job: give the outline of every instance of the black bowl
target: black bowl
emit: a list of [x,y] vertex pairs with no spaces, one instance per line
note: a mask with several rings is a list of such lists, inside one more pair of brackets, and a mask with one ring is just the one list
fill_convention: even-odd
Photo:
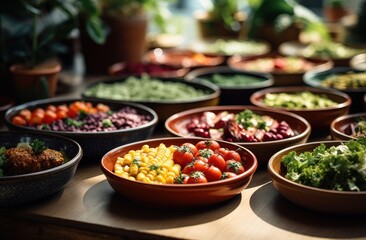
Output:
[[355,113],[360,112],[364,110],[364,96],[366,92],[366,87],[354,88],[339,89],[335,88],[322,86],[322,82],[328,77],[334,75],[345,74],[349,72],[360,73],[365,71],[358,70],[348,67],[335,67],[328,70],[322,71],[309,71],[304,74],[304,81],[306,85],[313,87],[325,89],[337,90],[347,94],[351,97],[352,103],[350,110],[350,113]]
[[240,84],[231,86],[222,84],[223,85],[217,84],[220,88],[221,92],[220,99],[220,105],[232,105],[241,104],[245,105],[250,104],[249,97],[256,91],[272,86],[274,83],[273,77],[269,74],[259,73],[255,72],[245,71],[236,70],[226,66],[220,66],[214,67],[199,68],[190,72],[186,75],[184,79],[188,81],[195,80],[204,80],[212,82],[212,78],[215,74],[219,74],[225,77],[232,77],[236,75],[240,75],[244,78],[246,77],[255,78],[259,80],[255,83],[249,84]]
[[0,145],[6,148],[15,147],[21,142],[30,142],[35,139],[43,141],[48,148],[60,151],[63,151],[68,159],[66,162],[59,166],[45,170],[32,173],[10,176],[6,176],[0,177],[0,207],[11,207],[29,203],[44,198],[57,192],[64,188],[74,175],[83,153],[82,149],[78,143],[71,139],[51,134],[24,132],[0,132]]
[[132,128],[100,132],[79,132],[61,131],[41,130],[26,126],[15,125],[10,120],[23,109],[34,109],[38,107],[44,108],[50,104],[56,105],[69,104],[80,99],[58,99],[53,99],[38,100],[16,106],[8,110],[5,117],[7,127],[11,130],[25,130],[37,133],[51,133],[70,138],[78,142],[82,147],[84,152],[83,161],[99,161],[104,154],[109,151],[109,150],[124,144],[149,138],[152,134],[158,121],[158,118],[154,110],[139,104],[118,102],[120,103],[98,100],[87,100],[94,105],[98,103],[102,103],[108,105],[113,110],[118,110],[128,106],[136,109],[139,114],[147,115],[151,117],[151,121],[143,125]]

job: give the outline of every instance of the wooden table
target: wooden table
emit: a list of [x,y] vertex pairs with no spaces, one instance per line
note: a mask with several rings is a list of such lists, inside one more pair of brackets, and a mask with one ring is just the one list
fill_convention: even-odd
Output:
[[[310,239],[366,239],[366,218],[362,216],[348,216],[328,215],[301,208],[289,202],[280,195],[273,186],[271,182],[265,166],[260,167],[255,174],[248,188],[239,195],[230,200],[223,203],[198,209],[166,209],[153,206],[142,206],[129,202],[115,192],[109,185],[102,173],[98,162],[90,162],[83,158],[72,181],[64,189],[52,196],[30,205],[12,209],[0,209],[0,239],[114,239],[226,239]],[[159,131],[154,136],[164,136],[164,132]],[[72,95],[79,94],[75,90]]]

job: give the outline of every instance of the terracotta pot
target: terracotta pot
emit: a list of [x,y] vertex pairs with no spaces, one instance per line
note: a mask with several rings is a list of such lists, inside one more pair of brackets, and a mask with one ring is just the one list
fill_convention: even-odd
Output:
[[15,64],[10,67],[10,71],[12,75],[12,79],[14,84],[16,102],[24,102],[33,100],[38,99],[54,97],[56,92],[59,72],[61,71],[61,65],[56,62],[49,62],[44,64],[31,68],[21,64]]
[[98,74],[106,74],[110,65],[119,62],[140,62],[146,50],[146,37],[148,24],[148,20],[147,16],[141,16],[125,19],[127,18],[118,18],[120,19],[104,16],[103,19],[108,28],[108,33],[105,44],[100,45],[92,41],[85,31],[85,27],[80,28],[81,47],[84,58],[85,67],[87,73]]

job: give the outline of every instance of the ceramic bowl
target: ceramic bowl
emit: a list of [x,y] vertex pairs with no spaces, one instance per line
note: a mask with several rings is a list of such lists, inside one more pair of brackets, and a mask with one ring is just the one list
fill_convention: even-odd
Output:
[[189,48],[191,50],[195,52],[212,55],[219,56],[229,57],[234,55],[247,56],[256,56],[266,54],[270,51],[270,46],[267,42],[258,40],[242,40],[227,38],[218,38],[220,39],[214,38],[216,39],[207,39],[199,41],[195,41]]
[[245,172],[236,177],[218,181],[198,184],[165,184],[145,183],[138,181],[126,179],[119,176],[113,173],[113,168],[118,156],[122,156],[130,150],[135,150],[139,149],[146,144],[152,147],[156,147],[163,142],[166,146],[175,145],[180,145],[186,142],[195,144],[199,141],[204,139],[198,138],[157,138],[133,143],[121,146],[110,151],[104,155],[101,161],[101,168],[112,188],[123,197],[137,203],[153,206],[179,208],[187,208],[204,206],[219,203],[234,197],[242,192],[249,184],[257,167],[257,161],[256,157],[252,152],[245,148],[236,144],[219,141],[221,147],[225,147],[232,150],[236,150],[240,149],[242,159],[246,159],[244,164]]
[[340,43],[333,43],[335,44],[332,49],[333,51],[343,53],[348,50],[352,52],[348,54],[343,56],[334,57],[331,55],[324,55],[328,52],[323,50],[321,56],[311,51],[312,46],[304,43],[293,41],[283,43],[279,47],[279,52],[284,55],[291,56],[296,56],[312,58],[320,58],[332,60],[332,61],[336,67],[342,67],[349,66],[351,60],[354,56],[366,51],[366,49],[361,49],[354,47],[344,45]]
[[146,139],[151,136],[158,121],[157,113],[151,109],[143,105],[131,103],[119,103],[100,100],[89,100],[94,106],[100,102],[109,106],[111,110],[117,111],[125,107],[131,107],[137,110],[137,113],[149,116],[151,121],[143,125],[136,127],[110,131],[88,132],[55,131],[49,130],[42,130],[27,126],[22,126],[12,123],[13,117],[19,113],[23,109],[28,109],[33,110],[39,107],[44,108],[51,104],[56,106],[63,104],[69,104],[80,99],[60,99],[54,98],[50,99],[38,100],[19,105],[12,108],[7,111],[5,119],[7,127],[11,130],[18,131],[29,131],[36,134],[51,133],[70,138],[78,142],[82,147],[84,151],[83,157],[83,161],[95,161],[100,159],[106,152],[115,147],[131,142]]
[[350,67],[359,70],[366,71],[366,53],[362,53],[364,54],[359,54],[351,58],[350,63],[349,62]]
[[165,64],[157,63],[144,62],[132,63],[120,62],[112,65],[108,68],[109,75],[116,76],[127,76],[134,75],[138,76],[142,74],[147,74],[153,77],[170,78],[175,78],[173,77],[181,78],[185,76],[189,72],[189,68],[180,66],[174,66]]
[[[272,76],[268,74],[245,71],[243,71],[232,69],[226,66],[219,66],[213,67],[200,68],[192,71],[187,74],[184,79],[189,81],[194,79],[199,80],[204,80],[209,81],[219,86],[221,90],[220,101],[220,105],[230,105],[241,104],[245,105],[250,104],[249,97],[254,92],[264,88],[272,86],[274,82]],[[212,80],[214,76],[219,75],[227,79],[228,80],[221,84],[216,82]],[[234,76],[242,78],[242,83],[238,82],[234,82],[230,85],[225,85],[230,81],[230,77]],[[255,82],[251,83],[245,83],[246,79],[255,79]]]
[[102,100],[108,100],[116,102],[132,102],[144,105],[152,109],[158,114],[159,122],[163,122],[169,117],[175,113],[189,109],[198,107],[209,106],[214,106],[218,104],[221,92],[218,86],[207,82],[197,81],[185,81],[175,78],[161,78],[157,79],[164,82],[183,83],[187,85],[196,89],[202,90],[207,92],[207,94],[203,96],[184,100],[150,100],[146,99],[138,100],[126,100],[115,98],[113,99],[109,97],[97,97],[89,95],[85,93],[89,89],[95,86],[100,83],[111,84],[124,82],[127,78],[118,78],[114,79],[110,79],[93,83],[88,86],[84,89],[82,94],[83,98],[87,99]]
[[83,151],[79,144],[73,140],[64,137],[42,133],[20,132],[0,132],[0,146],[7,148],[16,147],[19,142],[30,142],[36,139],[44,142],[46,147],[56,150],[63,151],[69,160],[62,165],[46,170],[25,174],[0,177],[0,207],[11,207],[26,204],[38,200],[55,193],[64,188],[73,176],[82,157]]
[[156,64],[162,64],[170,66],[190,68],[194,68],[214,66],[220,65],[224,63],[225,59],[223,56],[216,56],[207,54],[197,53],[187,49],[166,49],[156,48],[147,52],[144,58],[147,62],[150,62]]
[[322,71],[310,71],[304,74],[304,81],[306,85],[313,87],[324,89],[333,89],[338,90],[350,96],[352,100],[352,104],[350,110],[351,113],[355,113],[360,112],[364,110],[364,95],[366,91],[366,87],[350,88],[342,88],[342,89],[334,87],[330,87],[322,86],[322,82],[327,78],[331,76],[335,76],[343,74],[354,73],[361,73],[365,71],[353,69],[348,67],[336,67],[328,70]]
[[297,154],[307,151],[311,151],[316,147],[323,143],[328,147],[332,146],[339,145],[340,141],[326,141],[322,142],[314,142],[293,146],[282,150],[272,156],[268,163],[268,171],[270,176],[271,176],[274,187],[278,190],[281,195],[290,201],[302,207],[322,212],[336,214],[366,214],[366,208],[365,204],[366,198],[366,191],[358,192],[344,192],[332,190],[321,189],[319,188],[302,185],[289,180],[284,177],[284,171],[281,165],[282,157],[292,151],[299,153]]
[[358,121],[362,119],[366,119],[366,112],[361,112],[363,113],[356,113],[342,116],[337,118],[333,120],[330,126],[330,131],[332,139],[337,140],[346,140],[358,138],[355,134],[356,132],[355,125]]
[[197,108],[181,112],[173,115],[165,121],[165,128],[172,136],[186,137],[190,137],[194,134],[189,133],[185,126],[189,123],[192,118],[199,117],[205,112],[219,113],[223,111],[227,111],[230,113],[238,113],[248,109],[259,115],[267,115],[279,121],[286,121],[294,131],[296,135],[286,139],[262,142],[235,142],[239,145],[247,148],[255,154],[260,165],[266,164],[271,156],[278,151],[286,147],[296,144],[305,143],[310,135],[311,128],[309,123],[303,118],[292,113],[282,111],[265,109],[253,106],[236,105],[238,106],[222,106],[218,106]]
[[14,100],[8,97],[0,97],[0,127],[3,127],[5,122],[5,114],[7,110],[14,106],[15,102]]
[[[268,88],[263,90],[258,91],[251,95],[250,100],[253,105],[263,108],[267,109],[288,111],[303,117],[309,122],[314,132],[321,131],[328,131],[331,122],[336,118],[343,115],[347,114],[351,105],[351,100],[349,96],[341,92],[303,86],[285,86],[281,87]],[[299,109],[279,108],[268,106],[263,103],[263,100],[268,93],[293,93],[302,92],[304,91],[308,91],[314,94],[325,95],[330,99],[338,103],[336,106],[332,107],[316,109]]]
[[[253,71],[270,73],[273,77],[274,82],[273,86],[285,86],[300,85],[304,85],[303,78],[304,73],[309,70],[314,69],[321,70],[325,70],[333,67],[333,63],[331,60],[317,59],[313,59],[301,57],[294,56],[290,58],[290,57],[283,56],[278,54],[271,53],[262,56],[248,57],[237,56],[233,56],[228,59],[228,65],[232,68],[239,70]],[[277,62],[272,63],[270,62],[264,62],[262,66],[258,64],[258,61],[269,60],[273,60],[277,59]],[[296,64],[296,66],[302,66],[302,69],[294,70],[290,64]],[[288,60],[288,70],[286,70],[286,60]],[[247,65],[252,62],[256,63],[256,65]],[[299,62],[294,63],[295,60]]]

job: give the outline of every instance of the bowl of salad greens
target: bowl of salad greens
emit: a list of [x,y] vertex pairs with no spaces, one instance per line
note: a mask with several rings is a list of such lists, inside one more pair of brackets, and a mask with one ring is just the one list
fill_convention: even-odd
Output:
[[357,215],[366,213],[366,173],[365,169],[366,161],[366,138],[360,138],[346,141],[332,141],[314,142],[297,145],[281,150],[272,156],[268,163],[268,172],[272,179],[273,186],[278,190],[281,195],[290,201],[302,207],[321,212],[336,214],[348,214]]
[[219,105],[241,104],[245,105],[250,104],[249,96],[256,91],[272,86],[274,82],[272,75],[264,73],[255,72],[240,70],[236,70],[231,68],[227,66],[217,66],[211,67],[199,68],[192,71],[187,74],[184,79],[188,81],[194,80],[203,81],[207,81],[216,85],[220,88],[221,92]]
[[251,95],[250,100],[255,106],[271,109],[283,110],[291,112],[304,117],[311,125],[313,133],[320,133],[320,132],[329,134],[329,127],[331,123],[335,118],[348,114],[352,102],[350,97],[346,94],[339,91],[302,86],[284,86],[282,87],[276,87],[263,89],[256,92]]
[[358,113],[350,114],[339,117],[332,121],[332,122],[330,126],[330,131],[332,139],[337,140],[346,140],[359,138],[364,137],[366,137],[366,114],[365,112],[362,112]]

